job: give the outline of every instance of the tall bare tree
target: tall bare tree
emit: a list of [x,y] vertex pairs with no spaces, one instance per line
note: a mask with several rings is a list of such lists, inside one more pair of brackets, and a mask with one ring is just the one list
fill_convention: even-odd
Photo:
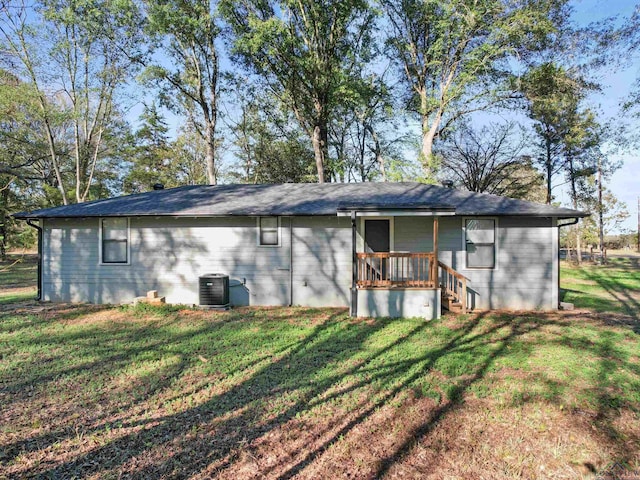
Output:
[[535,170],[530,157],[525,153],[529,140],[520,128],[511,122],[506,124],[493,124],[476,130],[469,126],[465,126],[447,136],[435,150],[441,160],[443,175],[469,191],[488,193],[516,198],[537,200],[540,194],[540,188],[543,183],[543,177]]

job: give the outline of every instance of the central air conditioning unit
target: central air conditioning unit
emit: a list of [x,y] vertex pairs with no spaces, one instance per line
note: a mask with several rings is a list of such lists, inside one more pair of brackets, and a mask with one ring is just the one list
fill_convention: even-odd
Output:
[[213,273],[204,275],[199,277],[199,306],[207,308],[228,310],[230,306],[229,297],[229,276],[221,273]]

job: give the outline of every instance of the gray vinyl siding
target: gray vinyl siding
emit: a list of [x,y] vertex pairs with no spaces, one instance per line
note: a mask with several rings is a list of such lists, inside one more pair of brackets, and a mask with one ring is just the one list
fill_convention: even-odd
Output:
[[[468,277],[469,304],[478,309],[543,309],[548,310],[557,308],[557,275],[556,264],[557,252],[556,245],[557,239],[555,223],[549,218],[497,217],[484,217],[497,219],[496,245],[497,251],[496,269],[467,269],[463,225],[464,218],[457,216],[444,216],[439,218],[439,260]],[[433,217],[394,217],[394,251],[427,252],[433,250]],[[360,239],[360,252],[364,242]]]
[[[352,269],[352,236],[350,219],[345,217],[293,217],[294,226],[293,255],[293,304],[308,306],[349,306]],[[282,234],[287,234],[284,228]]]
[[[280,247],[258,247],[256,217],[188,218],[130,218],[130,265],[100,265],[98,218],[44,221],[43,249],[43,296],[44,300],[102,303],[126,303],[154,288],[171,303],[198,304],[198,276],[208,273],[225,273],[230,275],[232,304],[237,305],[288,305],[291,298],[294,305],[313,306],[349,306],[351,274],[351,230],[349,217],[292,217],[293,231],[289,232],[289,217],[281,217]],[[441,217],[439,232],[439,259],[469,278],[469,304],[480,309],[552,309],[557,307],[556,230],[552,219],[512,217],[499,217],[497,236],[497,268],[490,270],[466,269],[462,217]],[[395,217],[394,222],[394,251],[432,251],[432,217]],[[293,292],[290,291],[290,252],[293,256],[292,273]],[[363,241],[359,231],[357,248],[362,251]],[[294,248],[290,251],[290,237]]]
[[[258,246],[256,217],[228,217],[224,218],[130,218],[130,265],[101,265],[99,255],[99,219],[47,220],[44,234],[43,257],[43,291],[45,300],[102,303],[126,303],[155,289],[171,303],[198,304],[198,276],[208,273],[225,273],[230,275],[232,302],[238,305],[287,305],[290,299],[289,284],[289,218],[281,219],[280,247]],[[294,303],[302,305],[347,306],[350,281],[350,231],[348,219],[299,217],[293,220],[294,246],[294,288],[300,287],[300,293],[294,291]]]
[[556,261],[555,230],[551,218],[498,217],[496,237],[497,260],[495,269],[467,269],[464,246],[463,218],[457,217],[440,218],[439,253],[439,260],[451,266],[469,279],[469,300],[472,306],[479,309],[554,309],[558,306],[556,300],[557,280],[554,265]]
[[410,217],[404,216],[402,217],[395,217],[394,222],[394,250],[402,252],[431,252],[433,249],[433,217]]

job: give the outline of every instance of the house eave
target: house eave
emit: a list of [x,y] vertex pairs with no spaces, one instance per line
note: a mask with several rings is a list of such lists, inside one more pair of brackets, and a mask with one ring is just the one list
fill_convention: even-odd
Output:
[[396,217],[407,216],[424,216],[428,217],[437,216],[454,216],[456,212],[444,211],[422,210],[397,210],[393,209],[383,210],[360,210],[356,208],[346,211],[339,210],[336,215],[340,217],[350,216],[351,212],[355,211],[359,217],[379,217],[383,216],[385,217],[392,216]]
[[313,214],[285,211],[280,212],[266,211],[262,212],[258,211],[220,214],[168,213],[170,214],[156,213],[126,212],[116,213],[102,213],[98,214],[88,213],[80,215],[41,215],[36,213],[22,212],[10,215],[16,220],[37,220],[46,218],[51,219],[84,218],[129,217],[152,218],[215,218],[238,217],[275,216],[289,217],[298,216],[308,216],[331,217],[335,216],[348,217],[351,211],[355,211],[359,217],[393,216],[483,216],[541,218],[555,218],[559,219],[582,218],[592,215],[585,212],[568,214],[548,213],[525,213],[468,212],[462,212],[427,209],[398,209],[394,208],[369,210],[361,207],[354,207],[347,209],[340,209],[335,213],[317,213]]
[[338,206],[337,211],[337,216],[350,216],[352,212],[356,212],[358,216],[365,217],[390,216],[452,216],[456,214],[456,207],[449,205],[437,205],[433,206],[415,205],[351,205],[343,204]]

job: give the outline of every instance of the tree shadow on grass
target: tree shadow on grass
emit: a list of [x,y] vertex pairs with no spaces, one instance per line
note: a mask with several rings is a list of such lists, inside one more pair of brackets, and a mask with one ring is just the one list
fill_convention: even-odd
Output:
[[[622,408],[630,408],[636,411],[640,405],[626,404],[616,392],[613,373],[621,370],[628,371],[640,378],[640,368],[636,365],[628,362],[627,356],[615,346],[610,332],[603,330],[597,342],[573,338],[571,334],[562,332],[557,340],[549,343],[593,354],[598,360],[594,381],[588,388],[594,396],[597,411],[595,416],[596,434],[607,444],[613,446],[617,456],[615,460],[625,465],[631,464],[638,453],[637,449],[628,449],[629,444],[640,445],[640,439],[635,435],[623,434],[615,424],[615,418],[619,416]],[[503,333],[493,339],[496,348],[483,356],[482,360],[470,374],[456,382],[449,400],[434,410],[429,418],[409,434],[406,442],[382,461],[374,478],[384,477],[393,465],[401,461],[412,451],[413,447],[427,437],[446,415],[450,415],[457,408],[462,405],[465,394],[474,383],[482,380],[495,361],[504,355],[509,347],[520,341],[522,337],[550,326],[567,327],[568,323],[556,321],[552,315],[536,314],[535,317],[519,318],[515,315],[505,316]],[[563,395],[570,386],[566,382],[550,378],[545,374],[532,372],[526,377],[531,381],[539,376],[534,382],[542,388],[541,396],[535,395],[520,397],[520,403],[534,402],[542,400],[558,405],[563,405]],[[422,465],[426,472],[435,465]],[[640,388],[640,383],[636,383],[636,389]],[[459,348],[453,344],[453,350]]]
[[[338,311],[296,334],[297,317],[305,317],[304,310],[287,314],[275,309],[261,322],[230,321],[235,331],[242,332],[231,346],[223,340],[229,331],[212,323],[204,338],[215,343],[200,352],[214,363],[222,348],[238,355],[237,362],[219,378],[223,381],[237,378],[230,385],[198,401],[196,405],[173,413],[164,409],[149,417],[133,413],[135,398],[124,404],[120,434],[102,440],[100,445],[55,465],[37,465],[22,471],[23,475],[59,478],[111,474],[134,478],[185,478],[197,475],[214,475],[237,470],[241,452],[249,451],[252,444],[277,430],[289,427],[292,420],[325,406],[332,412],[321,432],[315,432],[302,449],[280,457],[274,464],[263,466],[255,476],[289,478],[303,473],[333,445],[372,419],[377,411],[393,404],[398,395],[416,388],[424,377],[437,370],[447,384],[441,386],[446,397],[431,409],[424,420],[403,432],[403,440],[373,466],[372,477],[384,477],[410,454],[414,446],[429,437],[438,424],[458,410],[474,386],[482,381],[497,363],[516,349],[524,356],[531,355],[541,340],[535,340],[541,329],[552,327],[556,334],[543,342],[577,352],[587,352],[599,359],[591,386],[603,440],[617,447],[617,461],[628,462],[634,450],[624,452],[622,436],[614,424],[617,413],[622,406],[621,397],[614,391],[616,370],[634,368],[616,344],[616,337],[604,331],[597,340],[566,329],[570,315],[561,320],[552,315],[481,314],[458,318],[453,326],[446,327],[453,317],[448,317],[439,322],[408,321],[383,319],[354,322]],[[194,364],[187,358],[179,369],[160,372],[164,378],[140,402],[168,393],[164,399],[170,403],[182,398],[170,390]],[[248,343],[252,335],[271,335],[274,323],[267,318],[270,314],[280,321],[293,323],[292,337],[276,348]],[[542,376],[535,381],[545,389],[544,398],[553,403],[560,403],[567,383]],[[187,353],[189,335],[199,335],[200,329],[187,332],[172,343],[151,342],[148,348]],[[127,360],[133,360],[140,352],[134,349],[106,362],[122,368]],[[103,431],[111,425],[104,420],[94,424],[87,433]],[[354,402],[354,409],[333,408],[335,402]],[[206,394],[206,387],[199,384],[187,390],[195,394]],[[63,436],[71,437],[72,431],[58,431]],[[252,355],[242,356],[242,352],[252,350]],[[13,445],[13,451],[18,452],[21,446]],[[522,397],[523,402],[538,400]],[[436,466],[433,460],[426,470]]]
[[[393,452],[379,462],[375,477],[379,478],[385,476],[393,465],[403,459],[412,449],[419,442],[426,436],[430,434],[442,419],[451,413],[462,404],[467,390],[475,383],[483,378],[496,359],[500,357],[508,346],[519,337],[540,328],[540,324],[529,322],[514,322],[512,317],[506,316],[497,321],[489,330],[480,334],[465,338],[465,335],[459,336],[429,359],[420,373],[424,374],[431,367],[439,355],[448,355],[454,352],[473,351],[478,350],[473,345],[483,337],[491,340],[492,347],[481,357],[475,368],[455,382],[448,392],[448,398],[443,403],[433,410],[430,416],[420,425],[414,428],[407,436],[407,440]],[[423,468],[429,469],[429,465],[423,465]],[[497,333],[497,337],[492,336]]]
[[[119,410],[127,410],[168,388],[189,369],[202,362],[197,353],[187,348],[193,344],[188,342],[198,337],[214,339],[237,324],[240,329],[245,320],[241,312],[235,311],[182,333],[170,331],[171,327],[181,324],[180,311],[169,318],[163,317],[143,323],[141,327],[126,324],[122,329],[117,323],[97,323],[78,329],[56,331],[22,341],[46,353],[46,357],[37,359],[37,367],[27,368],[11,382],[3,379],[0,396],[7,398],[1,408],[9,411],[11,404],[32,400],[40,391],[44,392],[51,387],[58,388],[63,379],[69,379],[76,384],[85,384],[96,378],[117,378],[142,357],[150,361],[163,358],[167,353],[177,354],[179,359],[176,363],[157,368],[152,374],[144,376],[144,384],[138,390],[134,382],[126,382],[127,394],[124,402],[117,398],[115,407]],[[45,434],[3,445],[1,458],[10,460],[21,454],[46,448],[53,444],[78,435],[78,424],[54,428]],[[62,313],[55,321],[61,323],[91,313],[108,310],[118,313],[121,308],[86,306],[81,305]],[[100,413],[92,412],[91,422],[95,425],[81,428],[83,435],[91,435],[109,428],[109,424],[98,422],[114,413],[108,410]],[[234,369],[226,373],[231,376],[243,370],[249,369],[270,358],[266,355],[247,362],[238,361]],[[47,314],[24,321],[37,329],[52,322],[52,315]],[[52,354],[56,347],[64,344],[73,346],[74,358],[70,363],[67,350]],[[270,355],[279,355],[295,344],[291,343],[278,350],[270,351]],[[125,314],[154,313],[130,309],[124,309]],[[120,426],[135,426],[142,423],[123,421]],[[168,330],[164,335],[158,335],[161,329]],[[118,392],[110,392],[108,396],[117,396]],[[14,331],[20,331],[27,327],[17,327]],[[288,321],[289,317],[281,316],[282,321]],[[100,402],[99,396],[91,401]],[[106,403],[114,400],[102,398]]]
[[[593,353],[598,359],[594,381],[588,392],[596,408],[593,423],[604,443],[611,445],[615,448],[617,457],[613,460],[622,465],[628,466],[638,461],[638,454],[637,447],[640,443],[640,435],[627,432],[623,433],[616,424],[616,420],[620,418],[624,410],[635,412],[636,415],[640,413],[640,404],[629,402],[624,393],[624,388],[640,393],[640,365],[629,362],[629,357],[617,344],[618,340],[612,331],[604,330],[599,333],[598,339],[587,346],[583,344],[584,348]],[[634,374],[635,378],[628,376],[626,372]],[[628,446],[635,446],[635,449]]]
[[640,297],[638,291],[629,285],[634,281],[633,277],[638,275],[638,259],[634,258],[628,259],[613,260],[604,265],[588,266],[583,266],[581,272],[585,279],[590,281],[606,292],[609,298],[604,298],[600,295],[573,290],[564,289],[562,294],[571,293],[576,297],[576,303],[583,307],[594,309],[601,312],[608,312],[619,311],[637,319],[640,315]]
[[[366,328],[347,329],[339,336],[325,334],[328,329],[334,327],[338,318],[343,318],[344,314],[340,312],[314,328],[311,334],[303,338],[280,358],[258,371],[251,377],[212,399],[186,411],[142,422],[152,426],[144,430],[126,435],[86,454],[42,473],[46,477],[64,477],[70,475],[86,475],[114,468],[141,454],[160,439],[165,443],[182,443],[184,436],[210,421],[235,412],[241,412],[226,420],[221,420],[216,427],[216,436],[225,440],[215,448],[202,455],[194,455],[188,448],[180,449],[173,458],[159,465],[155,464],[135,473],[136,477],[145,478],[167,474],[180,466],[180,477],[196,472],[214,460],[224,457],[241,441],[249,441],[263,434],[271,428],[292,418],[305,407],[307,401],[328,386],[326,382],[310,383],[310,379],[316,371],[325,367],[328,362],[340,362],[347,359],[372,333],[385,326],[385,322],[373,323]],[[303,391],[300,398],[268,422],[259,425],[255,423],[264,411],[266,398],[279,396],[299,389]]]
[[[75,304],[48,304],[35,301],[30,301],[23,304],[15,304],[9,305],[7,309],[0,312],[0,333],[7,332],[11,332],[15,333],[21,330],[27,330],[37,327],[41,327],[53,322],[67,321],[82,317],[89,314],[113,308],[107,305]],[[10,323],[13,319],[19,321]]]

